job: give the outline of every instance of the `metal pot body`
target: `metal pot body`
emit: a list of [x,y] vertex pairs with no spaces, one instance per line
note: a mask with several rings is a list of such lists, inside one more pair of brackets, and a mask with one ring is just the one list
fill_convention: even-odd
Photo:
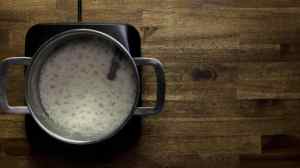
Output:
[[[161,112],[164,104],[165,96],[165,78],[162,64],[157,59],[138,57],[133,58],[125,47],[115,39],[109,35],[102,32],[90,29],[73,29],[56,35],[43,44],[35,54],[33,57],[11,57],[3,60],[0,64],[0,106],[6,113],[31,114],[40,127],[51,136],[66,143],[82,145],[80,144],[90,144],[106,140],[116,134],[127,122],[133,115],[138,115],[143,116],[155,114]],[[77,38],[84,38],[86,37],[95,37],[103,39],[117,47],[120,52],[122,52],[122,57],[127,58],[135,72],[136,85],[135,85],[137,92],[136,91],[135,102],[130,113],[125,121],[116,129],[108,135],[104,137],[93,137],[89,139],[83,139],[64,136],[66,135],[49,121],[41,103],[40,97],[38,93],[38,86],[41,69],[48,58],[49,54],[62,44],[67,43],[72,39]],[[10,106],[8,103],[6,93],[6,78],[8,66],[12,64],[17,64],[26,66],[25,81],[26,79],[25,92],[25,97],[27,106]],[[157,99],[155,107],[138,107],[137,104],[141,90],[141,85],[137,66],[144,66],[149,65],[154,67],[157,80]]]

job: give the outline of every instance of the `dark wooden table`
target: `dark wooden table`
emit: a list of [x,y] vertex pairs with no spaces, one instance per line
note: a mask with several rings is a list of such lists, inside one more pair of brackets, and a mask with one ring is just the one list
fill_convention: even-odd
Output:
[[[205,168],[220,167],[281,167],[300,167],[300,47],[300,1],[295,0],[134,0],[95,0],[82,2],[82,22],[116,22],[129,23],[137,27],[142,37],[144,56],[157,58],[165,64],[167,83],[166,106],[164,111],[159,115],[143,119],[135,118],[122,133],[107,143],[81,148],[64,145],[50,139],[37,128],[30,116],[0,114],[0,168],[61,167],[170,167],[174,168],[189,167]],[[21,56],[24,52],[25,34],[32,25],[43,22],[77,22],[77,1],[69,0],[48,0],[22,1],[9,0],[0,2],[0,57]],[[9,96],[11,104],[19,105],[24,103],[24,86],[23,67],[15,66],[10,69]],[[144,99],[147,104],[154,104],[155,80],[151,68],[144,71],[145,81]]]

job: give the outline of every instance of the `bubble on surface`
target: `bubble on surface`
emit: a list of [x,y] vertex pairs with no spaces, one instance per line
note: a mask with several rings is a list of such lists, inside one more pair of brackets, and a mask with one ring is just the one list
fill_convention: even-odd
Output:
[[[41,73],[39,87],[40,98],[46,113],[48,113],[50,119],[62,129],[69,134],[74,136],[87,137],[95,136],[100,137],[106,136],[118,128],[130,113],[135,100],[133,95],[136,95],[135,81],[134,70],[131,68],[122,68],[118,70],[115,80],[111,81],[107,79],[107,74],[111,65],[112,57],[119,52],[114,53],[108,44],[98,41],[89,40],[83,44],[79,42],[75,43],[67,44],[59,49],[59,51],[53,53],[49,58],[47,63],[43,67]],[[130,63],[123,58],[120,63],[122,67],[130,67]]]

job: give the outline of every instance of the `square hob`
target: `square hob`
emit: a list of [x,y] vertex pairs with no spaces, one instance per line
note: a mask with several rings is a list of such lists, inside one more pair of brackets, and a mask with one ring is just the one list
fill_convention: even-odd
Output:
[[[25,44],[25,56],[32,57],[42,44],[48,40],[55,35],[71,29],[92,29],[103,32],[113,37],[126,47],[130,53],[132,57],[141,57],[141,42],[139,34],[137,30],[133,26],[124,24],[110,24],[88,23],[53,23],[47,24],[38,24],[31,27],[28,31],[26,35]],[[57,141],[45,134],[36,124],[30,116],[26,116],[25,120],[25,124],[28,140],[32,142],[36,145],[44,145],[44,143],[50,143],[49,145],[50,149],[52,145],[51,141]],[[126,127],[125,127],[120,131],[124,130],[119,137],[113,138],[112,143],[112,147],[117,139],[123,139],[135,137],[139,134],[140,122],[141,121],[139,117],[133,117],[131,121],[128,122]],[[138,106],[142,106],[141,92],[139,98]],[[140,78],[142,82],[141,70],[143,70],[139,67],[138,67]]]

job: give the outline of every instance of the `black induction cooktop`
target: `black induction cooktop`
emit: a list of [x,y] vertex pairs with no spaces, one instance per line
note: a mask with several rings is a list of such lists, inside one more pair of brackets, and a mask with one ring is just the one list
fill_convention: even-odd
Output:
[[[140,133],[141,123],[141,118],[138,116],[134,116],[117,135],[99,144],[88,145],[85,147],[79,147],[65,144],[49,136],[35,123],[30,115],[27,115],[25,119],[26,134],[30,143],[35,151],[48,153],[50,151],[57,155],[74,154],[83,157],[99,156],[99,148],[103,151],[101,155],[105,156],[109,153],[116,153],[120,152],[119,149],[127,148],[134,144]],[[43,24],[38,24],[33,26],[27,31],[25,42],[25,56],[32,57],[42,44],[55,35],[71,29],[93,29],[107,34],[113,37],[126,47],[130,53],[132,57],[141,57],[141,40],[138,31],[133,26],[126,24],[81,23],[47,23]],[[141,94],[138,104],[140,106],[142,105]],[[140,76],[142,79],[141,72],[141,67],[138,67]]]

